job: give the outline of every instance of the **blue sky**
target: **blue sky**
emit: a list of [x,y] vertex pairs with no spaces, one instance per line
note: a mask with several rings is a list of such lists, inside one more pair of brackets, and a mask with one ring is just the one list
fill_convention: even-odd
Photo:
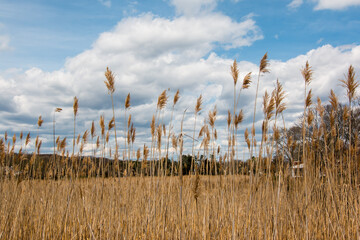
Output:
[[[100,33],[111,30],[121,19],[131,16],[136,16],[150,12],[158,16],[171,19],[178,16],[175,8],[170,1],[161,0],[145,1],[102,1],[91,0],[63,1],[23,1],[1,0],[0,5],[0,34],[10,37],[9,51],[2,51],[0,66],[2,70],[15,67],[24,69],[37,66],[49,71],[61,68],[66,58],[74,56],[91,47],[92,43],[96,40]],[[360,21],[358,14],[360,8],[356,6],[349,6],[343,9],[337,10],[330,9],[314,10],[317,4],[310,1],[304,3],[296,8],[289,7],[290,1],[281,0],[265,1],[238,1],[224,0],[216,2],[215,12],[220,12],[238,21],[250,15],[262,31],[264,39],[254,42],[251,46],[225,51],[220,48],[215,50],[218,54],[231,58],[236,58],[256,62],[262,53],[268,51],[272,58],[284,61],[325,44],[336,46],[348,44],[359,44],[360,34]]]
[[[171,98],[178,88],[183,96],[175,113],[180,117],[185,108],[192,109],[197,97],[202,93],[204,97],[204,109],[198,125],[205,119],[208,111],[216,104],[219,110],[217,129],[225,131],[226,112],[232,101],[232,82],[229,67],[234,59],[238,59],[241,76],[251,71],[255,80],[259,60],[268,51],[271,73],[266,75],[260,87],[260,96],[266,91],[271,91],[278,77],[287,92],[288,109],[285,117],[290,126],[301,114],[302,82],[300,70],[308,59],[314,70],[313,92],[325,102],[331,87],[341,96],[345,93],[337,84],[351,63],[359,73],[360,63],[360,18],[358,13],[360,9],[360,0],[267,0],[261,1],[239,0],[192,0],[120,1],[108,0],[48,1],[0,0],[0,132],[18,133],[22,131],[36,131],[35,123],[38,116],[42,115],[45,120],[43,131],[44,151],[51,148],[52,112],[55,107],[61,107],[65,110],[58,115],[57,125],[58,133],[63,137],[71,137],[71,127],[68,123],[72,117],[72,100],[75,95],[79,97],[80,113],[78,121],[79,132],[89,128],[92,120],[97,121],[101,113],[109,120],[111,113],[111,103],[103,82],[106,65],[116,73],[117,87],[114,104],[118,106],[117,118],[123,119],[123,100],[129,91],[132,96],[132,115],[137,130],[139,147],[149,141],[148,124],[155,109],[157,96],[166,88]],[[241,132],[251,125],[252,108],[255,90],[253,85],[248,91],[243,93],[241,100],[245,113],[245,119]],[[186,117],[185,126],[191,134],[194,120],[191,113]],[[261,126],[261,107],[258,107],[257,125]],[[226,142],[225,133],[216,143],[223,146]],[[163,119],[170,119],[170,111],[165,111]]]

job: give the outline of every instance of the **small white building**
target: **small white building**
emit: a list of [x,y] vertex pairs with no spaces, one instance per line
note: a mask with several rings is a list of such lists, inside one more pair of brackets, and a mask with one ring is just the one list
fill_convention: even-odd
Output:
[[296,162],[294,162],[294,164],[291,168],[291,176],[295,178],[298,177],[303,177],[304,171],[304,163]]

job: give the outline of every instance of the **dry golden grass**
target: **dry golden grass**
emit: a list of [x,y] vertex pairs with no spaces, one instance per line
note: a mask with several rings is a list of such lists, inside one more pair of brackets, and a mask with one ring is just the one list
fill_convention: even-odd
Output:
[[[137,177],[117,179],[80,179],[73,182],[67,180],[55,181],[48,180],[44,181],[34,180],[27,181],[5,180],[0,183],[0,239],[180,239],[180,229],[182,225],[184,239],[230,239],[232,235],[232,215],[235,208],[235,239],[273,238],[278,239],[304,239],[305,217],[307,215],[309,234],[309,239],[356,239],[359,235],[359,219],[360,211],[358,190],[347,186],[340,188],[328,185],[326,180],[320,180],[315,184],[309,185],[311,201],[306,205],[302,179],[285,178],[286,181],[268,185],[260,179],[255,184],[251,202],[249,199],[249,178],[245,176],[237,176],[232,191],[232,176],[200,176],[184,176],[182,207],[182,221],[180,221],[179,196],[179,179],[174,177]],[[231,196],[234,196],[234,209]]]

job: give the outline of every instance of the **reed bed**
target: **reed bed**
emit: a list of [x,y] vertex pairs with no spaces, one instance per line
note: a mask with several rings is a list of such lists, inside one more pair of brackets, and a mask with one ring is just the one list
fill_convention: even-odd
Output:
[[[194,126],[190,137],[183,132],[183,122],[187,109],[180,123],[173,122],[173,114],[181,95],[178,90],[174,96],[170,123],[165,123],[162,116],[169,99],[169,92],[163,91],[159,96],[156,110],[150,125],[151,143],[134,151],[136,129],[131,121],[130,106],[130,93],[126,96],[124,111],[124,152],[120,154],[116,134],[116,120],[113,94],[115,90],[115,76],[108,67],[105,73],[105,83],[111,98],[113,115],[109,123],[105,123],[104,116],[100,116],[100,132],[97,138],[95,125],[76,137],[76,121],[79,105],[78,99],[74,97],[74,136],[69,147],[66,138],[55,137],[55,113],[62,110],[55,107],[53,121],[54,153],[47,156],[40,153],[42,143],[38,134],[35,139],[35,148],[32,154],[27,154],[26,148],[31,140],[28,133],[24,142],[22,131],[19,137],[21,146],[19,152],[15,153],[17,136],[8,136],[6,132],[0,141],[0,239],[261,239],[360,239],[360,233],[360,160],[358,152],[359,111],[353,107],[358,83],[355,78],[355,69],[351,66],[341,82],[347,93],[348,105],[340,104],[334,91],[330,90],[328,106],[318,99],[314,104],[311,88],[313,70],[307,61],[301,73],[304,79],[304,114],[297,126],[287,129],[282,115],[286,108],[286,93],[279,81],[271,92],[266,91],[263,98],[262,108],[264,116],[261,131],[260,143],[256,142],[255,130],[257,98],[261,75],[271,71],[266,53],[259,63],[252,130],[246,129],[244,136],[237,133],[244,118],[239,94],[251,85],[251,73],[245,74],[241,87],[236,86],[240,78],[236,60],[229,70],[234,82],[234,105],[228,110],[227,133],[217,133],[216,127],[217,107],[211,109],[202,125],[198,126],[197,117],[202,108],[202,94],[194,104]],[[239,161],[238,152],[240,137],[244,138],[250,158],[246,161]],[[84,157],[83,151],[90,135],[93,144],[92,156]],[[218,134],[227,136],[228,145],[222,152],[217,144]],[[183,156],[185,136],[192,142],[191,155]],[[111,148],[110,131],[115,132],[115,147]],[[174,124],[181,125],[180,132],[174,132]],[[38,130],[43,126],[41,115],[38,120]],[[195,140],[200,143],[196,147]]]
[[[183,187],[183,209],[179,210],[179,181],[173,177],[167,177],[161,180],[149,177],[122,178],[119,184],[116,179],[89,179],[77,180],[73,183],[69,180],[56,181],[48,180],[36,180],[20,182],[5,180],[1,185],[0,213],[1,227],[0,238],[5,239],[180,239],[180,230],[182,225],[184,239],[232,239],[232,194],[235,199],[235,239],[275,238],[280,239],[304,239],[305,215],[308,222],[308,238],[313,239],[357,239],[359,232],[359,191],[350,187],[330,188],[325,181],[313,187],[308,206],[303,205],[306,201],[302,182],[294,180],[266,189],[265,185],[259,184],[253,194],[253,201],[249,204],[249,177],[239,176],[235,177],[235,188],[232,189],[232,177],[208,177],[202,176],[199,183],[198,198],[194,199],[194,184],[191,176],[185,176]],[[180,222],[180,214],[184,215]]]

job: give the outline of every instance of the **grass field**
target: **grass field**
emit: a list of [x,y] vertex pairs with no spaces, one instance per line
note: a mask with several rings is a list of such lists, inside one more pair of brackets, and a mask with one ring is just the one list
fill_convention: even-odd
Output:
[[115,179],[81,179],[73,181],[67,180],[54,181],[50,180],[34,180],[18,182],[14,179],[0,182],[0,223],[0,239],[180,239],[181,232],[183,239],[231,239],[233,232],[236,239],[272,238],[279,239],[304,239],[306,227],[310,239],[356,239],[359,235],[359,189],[354,189],[348,186],[330,188],[325,179],[309,186],[310,198],[306,198],[302,179],[285,178],[285,182],[266,184],[266,179],[259,179],[260,183],[254,184],[254,189],[250,193],[249,177],[239,176],[234,177],[228,176],[201,176],[196,187],[197,176],[184,177],[182,208],[179,207],[179,180],[175,177],[139,177]]

